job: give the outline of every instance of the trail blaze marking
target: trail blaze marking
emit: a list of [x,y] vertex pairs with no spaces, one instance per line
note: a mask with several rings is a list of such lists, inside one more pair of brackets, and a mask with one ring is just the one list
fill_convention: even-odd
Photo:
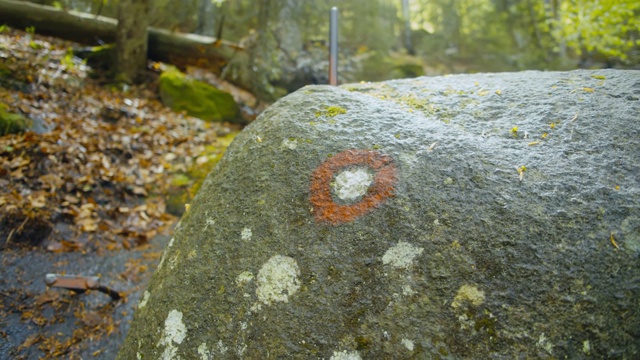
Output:
[[[393,159],[389,156],[376,151],[358,150],[347,150],[335,155],[323,163],[312,172],[310,190],[311,196],[310,201],[313,206],[315,218],[319,222],[328,222],[335,225],[352,221],[383,203],[387,198],[394,195],[394,186],[397,181],[396,168]],[[373,181],[360,201],[349,205],[344,205],[334,202],[331,191],[331,183],[334,179],[334,175],[341,170],[347,170],[353,167],[365,167],[370,169],[374,172]]]

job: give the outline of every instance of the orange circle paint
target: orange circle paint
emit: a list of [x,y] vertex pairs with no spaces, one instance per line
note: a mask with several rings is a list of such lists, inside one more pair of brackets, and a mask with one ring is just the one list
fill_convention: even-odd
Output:
[[[310,191],[311,195],[310,200],[312,204],[316,221],[321,222],[328,222],[335,225],[350,222],[377,207],[394,194],[394,186],[397,181],[396,167],[393,160],[390,156],[375,151],[359,150],[346,150],[335,155],[323,163],[312,172]],[[374,171],[373,181],[360,201],[350,205],[342,205],[334,202],[331,192],[330,185],[336,172],[351,166],[360,166],[367,167]]]

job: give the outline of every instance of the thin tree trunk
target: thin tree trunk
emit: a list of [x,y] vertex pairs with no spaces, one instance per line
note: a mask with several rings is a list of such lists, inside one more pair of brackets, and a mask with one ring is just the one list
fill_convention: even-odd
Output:
[[213,36],[215,32],[215,21],[214,17],[215,13],[213,10],[214,5],[211,0],[200,0],[199,8],[198,13],[198,20],[197,27],[195,33],[202,35],[209,36]]
[[[551,0],[552,13],[553,21],[551,22],[552,26],[550,27],[552,32],[560,30],[560,0]],[[563,36],[559,36],[555,38],[557,38],[559,51],[559,56],[562,64],[567,61],[567,49],[565,41]]]
[[253,41],[248,49],[249,56],[249,71],[254,73],[251,77],[252,89],[263,89],[268,81],[268,77],[263,73],[264,69],[264,64],[267,60],[266,53],[268,52],[267,48],[269,43],[268,38],[270,36],[269,21],[271,14],[271,9],[272,5],[270,0],[260,0],[258,4],[258,18],[255,41]]
[[532,27],[533,27],[536,46],[540,49],[543,49],[542,40],[542,39],[538,25],[537,26],[537,21],[535,9],[532,0],[527,0],[527,3],[529,10],[531,21]]
[[150,0],[120,0],[118,11],[118,24],[116,32],[116,80],[128,83],[132,83],[141,79],[143,72],[146,68],[148,41],[147,29],[148,25],[148,15]]
[[415,51],[413,47],[412,40],[412,35],[410,18],[409,5],[409,0],[402,0],[402,9],[404,24],[404,44],[408,54],[415,55]]
[[448,0],[443,8],[443,27],[445,31],[445,35],[447,50],[445,50],[451,54],[464,54],[463,43],[460,28],[460,17],[457,8],[456,0]]

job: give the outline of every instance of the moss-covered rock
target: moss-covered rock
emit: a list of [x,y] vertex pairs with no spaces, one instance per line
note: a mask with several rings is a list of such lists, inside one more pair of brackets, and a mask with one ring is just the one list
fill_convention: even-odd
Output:
[[215,142],[206,146],[204,152],[199,154],[197,162],[189,168],[186,174],[182,173],[178,173],[173,175],[170,181],[170,186],[165,196],[166,208],[168,213],[177,216],[181,216],[185,211],[185,205],[192,200],[204,181],[207,175],[211,172],[222,157],[226,149],[230,144],[238,133],[235,131],[217,138]]
[[6,105],[0,103],[0,137],[8,134],[17,133],[23,132],[30,128],[32,124],[31,120],[19,114],[8,112]]
[[170,67],[161,74],[159,88],[160,96],[163,104],[171,108],[175,111],[185,111],[188,115],[199,118],[206,121],[213,121],[220,122],[224,121],[233,122],[243,122],[239,115],[239,109],[232,96],[229,94],[201,81],[191,79],[174,67]]

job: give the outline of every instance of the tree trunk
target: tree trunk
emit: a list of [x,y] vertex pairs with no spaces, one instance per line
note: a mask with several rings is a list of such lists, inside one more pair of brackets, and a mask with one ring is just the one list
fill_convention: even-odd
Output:
[[413,47],[412,40],[412,34],[410,17],[409,4],[409,0],[402,0],[402,11],[404,23],[404,45],[406,50],[409,55],[415,55],[415,51]]
[[[117,20],[111,18],[72,11],[64,11],[53,7],[40,5],[24,1],[6,0],[0,0],[0,23],[23,29],[33,25],[38,33],[57,37],[90,45],[96,45],[106,43],[114,43],[116,39]],[[243,47],[233,43],[209,37],[192,34],[175,33],[167,30],[150,27],[148,31],[148,57],[153,60],[169,63],[181,67],[192,65],[202,67],[218,73],[236,53],[245,51]],[[236,82],[236,78],[230,76],[227,80],[249,90],[248,83]]]
[[[534,37],[536,46],[540,49],[543,49],[542,39],[538,25],[537,16],[536,11],[534,5],[531,0],[527,0],[527,4],[529,11],[530,19],[532,27],[534,31]],[[545,52],[545,58],[547,54]]]
[[[560,9],[560,0],[551,0],[552,16],[553,21],[550,21],[550,30],[552,34],[556,32],[561,30],[560,25],[561,20]],[[560,59],[561,64],[564,64],[568,62],[566,42],[563,36],[557,36],[553,37],[556,38],[558,43],[558,55]]]
[[215,17],[214,6],[211,0],[200,0],[197,18],[197,27],[195,33],[202,35],[209,36],[213,36],[215,31]]
[[445,40],[447,48],[445,52],[450,55],[460,54],[464,53],[463,44],[460,27],[460,16],[458,12],[456,0],[448,0],[443,4],[442,11],[443,11],[442,20]]
[[141,79],[143,73],[146,68],[148,43],[147,26],[148,28],[148,13],[150,0],[120,0],[118,7],[118,24],[116,32],[116,80],[126,83],[133,83]]

